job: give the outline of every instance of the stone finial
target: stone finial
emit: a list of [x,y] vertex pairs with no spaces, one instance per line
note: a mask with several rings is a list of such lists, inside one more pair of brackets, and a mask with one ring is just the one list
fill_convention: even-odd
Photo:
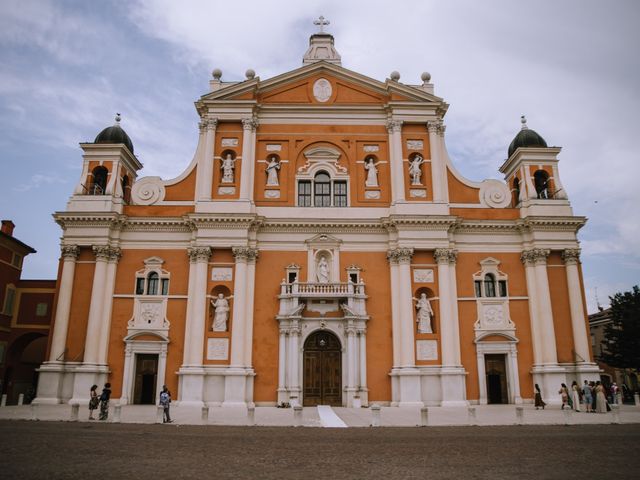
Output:
[[217,68],[215,68],[212,72],[212,77],[215,78],[213,79],[218,81],[221,79],[222,73],[221,69]]
[[392,71],[390,74],[390,79],[393,81],[398,82],[400,78],[400,73],[397,71]]
[[119,124],[121,120],[121,115],[120,113],[116,113],[115,120],[116,124],[115,125],[119,126]]
[[253,69],[247,69],[245,73],[247,80],[251,80],[254,78],[255,78],[256,73],[255,72]]
[[527,122],[525,115],[521,115],[521,120],[520,120],[522,125],[521,129],[524,130],[528,129]]
[[421,75],[421,79],[423,82],[423,84],[429,83],[431,79],[431,75],[430,73],[425,71]]

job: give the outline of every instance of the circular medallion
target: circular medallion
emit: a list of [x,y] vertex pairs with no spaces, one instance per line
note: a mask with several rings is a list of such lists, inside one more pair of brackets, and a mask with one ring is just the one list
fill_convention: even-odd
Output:
[[332,94],[332,88],[331,83],[327,80],[323,78],[317,80],[314,84],[313,88],[313,92],[315,99],[319,102],[327,102],[330,98]]

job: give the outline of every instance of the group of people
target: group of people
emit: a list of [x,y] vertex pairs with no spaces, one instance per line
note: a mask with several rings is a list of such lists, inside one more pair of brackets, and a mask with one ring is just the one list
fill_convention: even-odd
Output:
[[[569,389],[565,383],[561,383],[561,387],[558,392],[561,396],[562,404],[560,409],[568,408],[578,412],[582,411],[581,408],[582,405],[587,413],[605,413],[611,409],[607,400],[605,386],[599,381],[588,381],[586,379],[581,387],[575,380]],[[536,409],[545,408],[546,404],[543,400],[539,386],[535,383],[535,397],[534,404]]]
[[[109,408],[109,402],[111,394],[111,383],[105,383],[102,393],[98,396],[97,391],[98,386],[94,384],[90,389],[89,408],[89,420],[95,420],[94,411],[99,408],[99,420],[104,421],[108,420]],[[172,423],[170,415],[171,394],[166,385],[163,385],[163,387],[159,397],[159,403],[163,408],[163,423]]]

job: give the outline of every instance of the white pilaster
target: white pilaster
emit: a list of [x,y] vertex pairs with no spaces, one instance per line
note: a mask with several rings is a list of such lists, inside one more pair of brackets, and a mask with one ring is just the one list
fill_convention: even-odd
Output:
[[590,362],[589,347],[587,335],[587,330],[582,298],[582,292],[578,267],[580,249],[568,249],[563,252],[562,256],[565,264],[570,307],[574,346],[577,357],[575,362]]
[[392,205],[399,202],[404,202],[405,198],[404,183],[404,165],[402,151],[402,140],[401,136],[402,126],[402,121],[396,120],[390,120],[387,124],[389,135],[390,162],[391,166],[390,170],[391,174]]
[[347,341],[347,384],[346,388],[347,398],[347,407],[353,407],[353,399],[357,391],[356,370],[357,353],[356,340],[356,328],[351,325],[346,327]]
[[279,329],[279,350],[278,354],[279,358],[278,367],[278,404],[289,401],[288,400],[286,378],[287,347],[287,329],[281,326]]
[[411,277],[410,264],[413,253],[413,249],[409,248],[401,248],[396,250],[398,257],[398,276],[400,297],[399,302],[401,344],[400,363],[401,367],[411,367],[415,366],[415,330],[413,316],[413,307],[411,287]]
[[68,246],[62,246],[62,255],[63,259],[62,270],[55,316],[55,322],[52,337],[52,341],[49,359],[49,362],[64,361],[64,355],[66,348],[66,341],[68,330],[73,287],[76,261],[79,253],[79,248],[73,244]]
[[440,146],[440,139],[438,135],[439,125],[437,122],[429,122],[427,126],[429,134],[430,154],[433,192],[433,201],[436,203],[442,203],[446,202],[446,193],[447,187],[446,183],[443,183],[443,170],[446,170],[444,160]]
[[390,290],[392,313],[392,332],[393,354],[393,368],[400,367],[401,336],[400,324],[399,300],[400,294],[399,290],[398,273],[398,260],[394,249],[387,252],[387,258],[390,265],[390,277],[391,282],[390,286]]
[[94,246],[93,249],[96,259],[92,288],[85,343],[84,359],[83,364],[97,364],[98,360],[101,330],[101,324],[103,317],[103,312],[105,296],[104,292],[105,288],[107,268],[107,262],[110,256],[111,248],[107,246]]
[[188,250],[189,262],[189,274],[186,311],[185,318],[186,318],[185,325],[185,333],[183,349],[183,366],[189,365],[190,359],[190,353],[189,348],[191,344],[192,340],[191,340],[193,328],[192,322],[193,316],[193,300],[195,296],[196,284],[196,264],[197,254],[192,250]]
[[453,301],[451,289],[450,257],[453,251],[449,249],[437,249],[434,253],[438,271],[439,299],[440,321],[442,360],[442,366],[456,366],[458,363],[456,357],[457,348],[455,344],[455,338],[454,323],[452,307]]
[[449,256],[449,270],[450,290],[451,300],[452,298],[451,308],[452,330],[453,338],[452,342],[455,347],[454,356],[455,365],[461,366],[460,328],[459,327],[458,301],[456,268],[457,252],[456,250],[451,250]]
[[244,367],[245,356],[244,352],[246,339],[246,320],[245,316],[246,312],[247,264],[248,253],[250,249],[242,247],[234,247],[233,252],[235,259],[235,275],[234,288],[233,313],[231,335],[231,359],[230,363],[232,367]]
[[300,355],[301,351],[300,346],[300,341],[301,327],[297,324],[292,325],[289,331],[289,356],[288,354],[290,376],[288,383],[288,388],[292,406],[300,403],[300,391],[301,393],[299,370]]
[[536,279],[534,263],[534,257],[527,252],[525,252],[521,255],[521,259],[525,266],[525,273],[527,289],[530,321],[533,349],[533,361],[534,365],[541,365],[543,356],[542,351],[542,341],[540,329],[538,309],[538,301],[536,287]]
[[208,262],[211,255],[211,247],[192,247],[187,250],[193,266],[194,273],[193,275],[194,285],[190,292],[193,295],[190,313],[190,317],[187,318],[187,322],[190,326],[189,330],[188,359],[185,365],[192,366],[202,366],[204,346],[206,309],[206,293]]
[[111,329],[111,317],[113,301],[113,297],[115,286],[115,280],[117,265],[121,252],[120,248],[116,247],[110,249],[107,266],[103,305],[104,305],[103,316],[101,323],[100,341],[99,345],[98,360],[98,364],[107,364],[108,356],[108,347]]
[[239,199],[245,201],[252,201],[253,197],[253,181],[255,166],[255,139],[257,124],[256,119],[247,118],[242,120],[243,130],[242,155],[240,191]]
[[555,341],[555,331],[554,327],[550,293],[547,270],[547,258],[550,252],[549,250],[541,249],[533,249],[536,279],[536,289],[538,300],[538,312],[540,319],[542,338],[543,364],[557,364],[557,351]]
[[200,123],[200,128],[204,131],[205,137],[205,143],[204,154],[199,160],[197,171],[196,188],[196,198],[200,201],[211,200],[211,194],[212,190],[215,141],[215,135],[217,124],[217,119],[212,118],[208,119],[203,119]]
[[248,368],[252,367],[253,334],[254,310],[255,277],[256,261],[258,255],[258,249],[250,249],[247,256],[247,276],[246,295],[245,320],[246,326],[244,352],[244,365]]
[[367,372],[366,337],[366,331],[363,327],[358,333],[359,345],[359,368],[360,372],[359,383],[359,393],[362,406],[368,406]]

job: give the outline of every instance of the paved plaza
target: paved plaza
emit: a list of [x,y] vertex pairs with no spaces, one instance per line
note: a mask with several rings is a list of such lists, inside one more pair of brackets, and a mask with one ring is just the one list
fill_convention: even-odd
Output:
[[[495,479],[584,479],[587,471],[587,478],[635,479],[640,468],[640,426],[636,424],[613,425],[533,426],[516,426],[400,428],[315,428],[132,424],[128,423],[17,421],[0,421],[0,437],[5,440],[3,448],[2,479],[116,479],[125,478],[148,479],[168,478],[193,479],[356,479],[364,478],[409,479],[486,478]],[[310,424],[313,419],[309,408],[304,421]]]

